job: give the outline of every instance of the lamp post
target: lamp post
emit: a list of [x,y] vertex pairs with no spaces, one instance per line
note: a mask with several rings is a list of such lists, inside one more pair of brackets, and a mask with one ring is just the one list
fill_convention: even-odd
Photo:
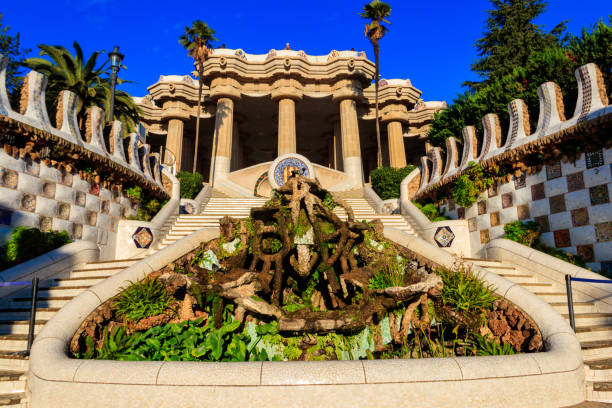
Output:
[[110,111],[110,115],[109,119],[112,123],[114,116],[114,108],[115,90],[117,79],[117,74],[120,69],[120,65],[124,55],[119,52],[119,47],[115,45],[113,51],[109,53],[109,57],[111,66],[111,95],[109,111]]

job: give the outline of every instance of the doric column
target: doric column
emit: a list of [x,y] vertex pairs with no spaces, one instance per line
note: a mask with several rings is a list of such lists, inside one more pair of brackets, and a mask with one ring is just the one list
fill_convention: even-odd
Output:
[[[177,171],[181,171],[181,160],[183,141],[183,136],[184,124],[182,120],[174,118],[176,119],[170,119],[168,123],[168,129],[166,141],[166,149],[170,151],[175,156],[176,160],[176,167]],[[167,163],[171,163],[171,155],[166,150],[164,162]]]
[[242,147],[240,142],[239,125],[239,120],[235,115],[234,117],[232,133],[231,158],[231,171],[234,171],[242,166],[242,162],[241,151]]
[[278,129],[278,156],[289,153],[297,153],[296,131],[295,110],[295,100],[288,98],[283,98],[279,100]]
[[211,177],[213,185],[215,181],[218,177],[223,177],[230,171],[230,167],[232,147],[233,131],[232,132],[233,125],[234,103],[232,99],[225,97],[220,97],[217,101],[217,106],[215,124],[214,136],[211,165]]
[[349,183],[354,186],[362,185],[363,181],[363,176],[360,141],[357,115],[356,102],[352,99],[344,99],[340,101],[340,113],[341,135],[343,166],[344,171],[349,177]]
[[391,104],[384,107],[382,111],[382,122],[387,124],[388,144],[390,166],[395,168],[406,167],[406,159],[403,132],[403,123],[408,123],[408,112],[406,106],[399,104]]
[[396,168],[406,167],[406,157],[403,136],[402,123],[399,121],[391,121],[387,123],[388,142],[390,161],[390,166]]

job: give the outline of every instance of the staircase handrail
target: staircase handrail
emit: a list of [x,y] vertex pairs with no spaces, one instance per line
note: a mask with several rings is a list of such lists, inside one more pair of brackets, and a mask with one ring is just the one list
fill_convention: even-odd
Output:
[[415,170],[410,173],[404,178],[400,184],[400,211],[402,215],[410,215],[414,221],[422,231],[428,228],[432,223],[411,201],[408,195],[408,184],[416,177],[420,177],[420,172]]
[[371,186],[372,185],[365,183],[363,189],[364,197],[371,203],[374,210],[376,214],[383,214],[384,202],[378,195],[375,191]]
[[207,204],[210,199],[212,196],[212,188],[208,183],[204,183],[202,188],[201,190],[195,198],[194,200],[197,204],[196,213],[200,213],[201,208],[203,204]]
[[566,275],[570,275],[576,282],[579,278],[582,284],[573,286],[574,293],[579,295],[582,300],[594,300],[594,306],[601,312],[612,312],[612,286],[590,281],[606,279],[603,276],[540,251],[504,238],[498,238],[491,241],[484,246],[486,258],[517,266],[536,275],[542,275],[560,285],[566,286]]

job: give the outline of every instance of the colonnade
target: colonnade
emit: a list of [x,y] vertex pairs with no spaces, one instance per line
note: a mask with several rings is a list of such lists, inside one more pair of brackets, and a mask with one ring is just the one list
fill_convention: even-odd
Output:
[[[349,185],[360,186],[364,179],[363,173],[356,98],[354,94],[347,93],[334,98],[338,108],[338,113],[330,118],[334,131],[329,141],[329,159],[332,167],[347,174]],[[216,99],[217,106],[215,120],[211,165],[211,181],[214,185],[214,179],[224,178],[231,170],[232,161],[235,168],[238,161],[242,161],[240,152],[239,123],[234,112],[236,95],[219,95]],[[296,101],[301,100],[301,96],[288,97],[284,95],[273,99],[278,105],[278,133],[277,156],[297,152],[296,111],[295,113]],[[387,127],[390,164],[393,167],[406,167],[402,117],[394,114],[382,117],[382,121]],[[173,117],[169,120],[166,147],[176,155],[177,169],[181,168],[181,154],[183,147],[184,118]]]

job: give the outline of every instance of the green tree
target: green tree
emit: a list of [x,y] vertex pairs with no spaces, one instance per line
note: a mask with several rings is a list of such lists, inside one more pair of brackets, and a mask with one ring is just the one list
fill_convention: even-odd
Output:
[[194,59],[198,75],[198,97],[196,123],[196,130],[194,154],[193,168],[192,172],[196,173],[198,151],[201,103],[203,83],[203,74],[204,64],[210,52],[213,48],[212,43],[218,40],[214,37],[215,31],[209,27],[206,23],[200,20],[195,20],[190,27],[185,27],[185,31],[179,38],[179,42],[184,48],[188,50],[188,55]]
[[545,11],[547,4],[544,0],[490,0],[494,9],[487,11],[486,29],[482,38],[478,39],[475,45],[480,59],[474,62],[471,67],[483,80],[483,82],[467,82],[463,84],[476,89],[494,79],[498,79],[512,72],[514,68],[524,66],[532,52],[541,51],[563,41],[562,35],[565,29],[565,22],[560,23],[549,33],[542,32],[542,26],[534,24],[533,20]]
[[[48,79],[47,96],[48,109],[50,113],[55,112],[57,97],[62,90],[69,90],[75,93],[78,97],[77,115],[82,126],[84,118],[85,108],[92,106],[105,107],[109,105],[111,94],[108,61],[97,67],[97,61],[101,52],[97,51],[91,54],[86,62],[80,45],[75,40],[73,44],[75,55],[63,46],[39,44],[41,58],[30,58],[24,61],[23,65],[46,75]],[[131,97],[123,91],[115,91],[115,114],[113,119],[123,120],[127,125],[126,131],[131,132],[135,130],[135,125],[139,119],[139,109]],[[118,79],[116,83],[120,84],[127,81]]]
[[369,40],[373,47],[375,59],[375,116],[377,143],[377,166],[379,169],[382,165],[382,155],[379,116],[379,96],[380,64],[379,57],[380,51],[379,42],[387,32],[388,28],[383,23],[391,24],[387,19],[390,15],[392,9],[390,5],[380,0],[374,0],[364,6],[363,11],[360,16],[369,21],[365,26],[365,35]]
[[18,32],[14,35],[9,34],[10,26],[3,26],[2,21],[3,15],[0,12],[0,53],[9,59],[9,63],[7,67],[6,76],[6,85],[12,105],[15,106],[19,99],[19,92],[20,84],[23,80],[23,72],[21,68],[21,64],[27,53],[31,51],[30,49],[26,49],[21,46],[20,34]]

